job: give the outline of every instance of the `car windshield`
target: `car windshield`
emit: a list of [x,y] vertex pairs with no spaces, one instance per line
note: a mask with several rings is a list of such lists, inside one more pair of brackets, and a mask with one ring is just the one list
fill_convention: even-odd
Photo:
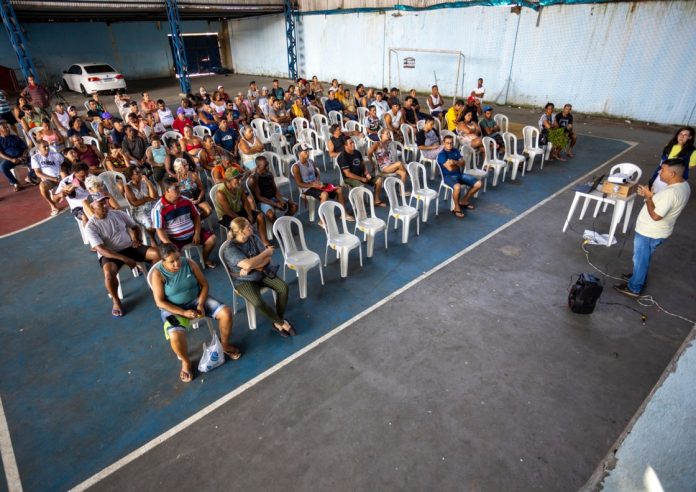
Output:
[[115,70],[110,66],[105,64],[101,64],[99,65],[95,65],[85,66],[84,68],[86,72],[86,73],[91,74],[103,73],[108,72],[115,72]]

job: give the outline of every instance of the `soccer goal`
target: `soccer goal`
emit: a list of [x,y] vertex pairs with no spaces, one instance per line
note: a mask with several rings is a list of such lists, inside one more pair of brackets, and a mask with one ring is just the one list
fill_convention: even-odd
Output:
[[388,75],[388,87],[397,87],[401,90],[415,89],[420,92],[429,93],[432,85],[438,85],[441,93],[445,96],[451,96],[453,101],[458,97],[463,97],[464,91],[465,57],[461,51],[449,50],[435,50],[412,48],[389,48]]

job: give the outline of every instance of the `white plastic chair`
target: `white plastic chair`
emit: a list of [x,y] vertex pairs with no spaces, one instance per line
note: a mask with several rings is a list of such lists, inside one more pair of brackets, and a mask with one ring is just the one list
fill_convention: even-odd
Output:
[[330,123],[333,124],[339,124],[340,127],[342,131],[345,131],[344,121],[343,116],[340,112],[336,111],[330,111],[328,115]]
[[493,170],[494,174],[492,186],[497,186],[498,179],[502,170],[503,172],[502,180],[504,183],[507,171],[507,164],[505,161],[501,160],[496,157],[496,143],[494,139],[490,137],[484,137],[482,141],[484,148],[485,157],[481,168],[486,171]]
[[[425,167],[422,163],[416,162],[411,162],[407,165],[407,169],[412,185],[412,193],[408,203],[411,207],[412,200],[416,199],[416,209],[418,209],[419,204],[423,203],[422,214],[422,222],[427,222],[430,204],[433,201],[435,201],[436,210],[435,215],[439,215],[439,203],[438,199],[439,193],[434,190],[427,187],[427,172]],[[440,167],[436,162],[435,167]]]
[[[98,175],[102,180],[108,192],[117,202],[120,208],[128,213],[130,213],[131,208],[129,203],[118,187],[117,183],[120,179],[124,188],[127,186],[127,181],[123,173],[112,171],[104,171]],[[82,138],[88,138],[87,136]]]
[[356,222],[354,232],[360,230],[364,236],[363,240],[367,241],[367,257],[372,258],[374,247],[374,240],[377,233],[384,230],[385,240],[385,249],[388,249],[388,229],[385,222],[376,216],[374,206],[374,197],[372,191],[365,187],[361,186],[351,189],[349,196],[349,200],[353,209]]
[[444,142],[444,137],[451,136],[453,139],[453,146],[454,148],[458,148],[461,146],[461,142],[456,133],[448,130],[443,130],[440,132],[441,138]]
[[307,106],[307,108],[308,111],[311,119],[314,115],[321,114],[320,110],[314,106],[312,105]]
[[505,149],[503,160],[511,164],[511,179],[513,182],[516,178],[518,170],[521,168],[522,176],[525,176],[526,162],[526,158],[522,155],[517,153],[517,138],[512,132],[505,132],[502,136],[504,141]]
[[210,189],[209,194],[209,199],[213,208],[213,212],[217,218],[221,236],[221,241],[225,240],[227,236],[228,230],[226,227],[219,223],[220,217],[218,216],[216,207],[215,206],[216,198],[216,194],[219,189],[224,186],[224,182],[216,184]]
[[310,127],[309,121],[303,117],[297,117],[292,120],[291,125],[293,129],[296,136],[299,136],[303,129],[309,129]]
[[167,131],[161,135],[160,139],[165,149],[168,148],[168,141],[173,140],[177,142],[179,141],[182,136],[179,132],[171,130]]
[[[298,212],[301,212],[302,204],[304,200],[308,213],[309,221],[313,222],[315,218],[316,205],[318,201],[317,199],[309,195],[305,194],[305,189],[298,187],[299,196],[298,201]],[[294,181],[294,170],[298,164],[294,163],[291,168],[291,174]]]
[[349,120],[345,123],[345,127],[346,131],[357,131],[361,133],[365,134],[365,127],[360,123],[357,121]]
[[494,120],[499,127],[500,129],[500,134],[508,132],[509,122],[508,118],[506,115],[498,113],[494,115]]
[[321,114],[316,114],[311,117],[312,126],[316,131],[320,131],[322,125],[326,125],[329,126],[329,121],[327,117],[325,115]]
[[443,188],[444,190],[444,195],[443,199],[446,201],[449,196],[450,202],[450,210],[454,210],[455,207],[453,193],[453,188],[445,183],[441,168],[438,163],[436,170],[436,178],[439,178],[440,182],[438,189],[438,201]]
[[[299,295],[301,299],[307,298],[307,274],[309,270],[318,265],[322,285],[324,285],[323,271],[320,256],[307,248],[302,224],[297,218],[289,216],[284,216],[278,218],[273,225],[273,234],[278,240],[281,252],[284,258],[283,271],[283,278],[285,281],[286,267],[296,272],[298,281]],[[297,228],[297,233],[293,234],[293,226]],[[296,235],[299,240],[299,247],[295,237]]]
[[[340,273],[342,278],[346,278],[348,271],[348,264],[349,254],[352,249],[358,248],[359,252],[360,265],[362,268],[362,244],[359,238],[355,235],[348,232],[345,209],[340,203],[330,200],[320,204],[318,212],[321,219],[325,225],[325,230],[327,241],[326,245],[324,266],[327,265],[328,251],[329,247],[335,250],[340,263]],[[342,228],[343,233],[339,228],[336,220],[335,213],[336,208],[340,213]]]
[[522,152],[528,156],[527,163],[527,171],[531,171],[535,160],[536,156],[541,156],[540,169],[543,169],[545,157],[544,150],[539,147],[539,130],[532,126],[525,126],[523,129],[524,147]]
[[290,199],[293,200],[291,181],[289,173],[284,170],[291,168],[285,165],[283,161],[277,153],[269,151],[266,151],[261,154],[268,160],[269,168],[273,174],[276,186],[280,189],[284,186],[287,186]]
[[298,141],[305,143],[312,148],[309,152],[311,160],[315,160],[320,157],[325,171],[327,170],[327,165],[325,153],[323,147],[323,142],[316,130],[309,128],[307,128],[302,130],[300,135],[298,137]]
[[82,139],[85,144],[90,145],[94,145],[97,149],[97,150],[101,151],[101,150],[98,139],[88,136],[83,136]]
[[256,118],[251,121],[251,125],[257,138],[265,145],[270,144],[271,142],[271,137],[270,128],[267,120]]
[[38,143],[36,139],[36,135],[42,131],[43,131],[43,127],[41,126],[36,126],[38,127],[31,128],[26,134],[27,136],[30,140],[34,148],[35,147],[36,147]]
[[[460,148],[460,152],[465,162],[465,173],[475,177],[483,181],[483,191],[486,193],[488,173],[486,170],[481,169],[476,166],[476,152],[470,145],[462,145]],[[478,193],[474,196],[478,196]]]
[[202,140],[206,135],[211,135],[211,131],[208,127],[201,125],[197,125],[193,127],[193,133]]
[[[225,240],[219,249],[219,257],[232,288],[233,306],[233,315],[237,312],[238,297],[244,300],[247,316],[249,330],[255,330],[257,326],[256,308],[244,298],[234,287],[231,273],[225,261],[223,256],[225,249],[230,246],[231,240]],[[276,297],[276,292],[266,287],[262,287],[260,291],[262,295],[271,290],[275,303]]]
[[384,182],[384,187],[389,201],[390,207],[387,223],[387,228],[392,217],[395,219],[394,228],[396,230],[399,221],[402,221],[402,243],[407,243],[408,239],[410,221],[415,218],[417,223],[417,235],[419,235],[419,231],[420,217],[417,209],[406,204],[405,193],[404,186],[400,179],[393,177],[387,177]]
[[287,141],[282,133],[273,133],[270,138],[271,146],[274,153],[276,153],[283,163],[284,166],[288,166],[296,160],[296,156],[294,156],[290,149],[289,145]]
[[322,96],[320,99],[321,104],[324,109],[325,112],[326,110],[325,102],[326,104],[326,102],[329,98],[326,96]]
[[410,161],[414,161],[417,160],[418,152],[418,148],[415,141],[415,133],[413,129],[410,125],[406,124],[401,124],[400,129],[404,139],[404,148],[406,152],[410,152],[413,156],[407,157],[405,154],[404,158]]
[[[636,192],[626,197],[621,197],[612,195],[608,195],[597,189],[587,193],[576,191],[563,228],[564,233],[581,197],[584,200],[579,219],[582,220],[591,201],[596,201],[593,217],[597,217],[600,208],[603,204],[605,212],[609,204],[614,206],[611,222],[607,247],[611,246],[615,233],[617,227],[622,218],[624,218],[623,233],[627,232],[635,200]],[[642,171],[636,164],[628,163],[622,163],[612,166],[609,174],[621,173],[629,176],[628,181],[632,183],[638,183],[642,175]]]
[[196,245],[189,243],[181,248],[181,251],[187,259],[192,259],[192,253],[195,252],[198,256],[199,262],[203,271],[206,267],[204,260],[203,253],[203,249],[202,245]]
[[332,163],[333,167],[336,171],[338,174],[340,186],[344,186],[344,176],[339,164],[338,163],[337,158],[338,160],[338,157],[334,157],[333,159],[332,157]]

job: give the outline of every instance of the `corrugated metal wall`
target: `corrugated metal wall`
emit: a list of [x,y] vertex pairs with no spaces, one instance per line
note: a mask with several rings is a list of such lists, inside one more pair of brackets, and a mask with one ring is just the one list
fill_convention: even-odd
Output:
[[[300,68],[304,75],[381,87],[390,84],[388,71],[389,47],[460,50],[465,56],[464,86],[466,93],[473,88],[478,77],[485,78],[488,98],[500,103],[540,106],[550,101],[560,104],[571,101],[577,111],[598,113],[669,124],[696,123],[696,32],[696,2],[688,0],[554,6],[535,11],[523,8],[520,14],[512,13],[510,7],[474,7],[423,12],[397,12],[335,15],[309,15],[301,17],[303,35]],[[231,50],[237,72],[287,76],[283,17],[279,15],[261,18],[232,21]],[[436,80],[446,92],[456,71],[453,57],[403,52],[399,54],[399,64],[406,55],[416,57],[416,69],[393,70],[391,83],[400,80],[402,89],[427,90]]]

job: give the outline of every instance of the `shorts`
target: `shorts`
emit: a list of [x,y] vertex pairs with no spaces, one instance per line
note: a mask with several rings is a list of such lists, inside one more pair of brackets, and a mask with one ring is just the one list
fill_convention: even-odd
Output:
[[[256,210],[251,210],[251,217],[246,214],[246,209],[242,208],[238,213],[237,211],[237,216],[242,217],[246,219],[253,225],[255,224],[257,216],[261,213]],[[219,224],[226,228],[230,228],[231,223],[234,218],[228,215],[224,215],[219,221]]]
[[[183,247],[192,243],[193,235],[192,237],[182,240],[175,239],[170,237],[170,241],[181,250]],[[201,231],[201,240],[200,245],[202,246],[209,238],[214,236],[214,234],[206,229],[202,228]]]
[[463,173],[457,175],[447,174],[449,175],[444,175],[444,183],[452,188],[456,184],[464,185],[469,187],[473,187],[479,180],[473,176]]
[[[172,326],[167,322],[167,318],[173,314],[166,310],[160,309],[161,319],[165,324],[164,328],[165,338],[169,340],[169,334],[174,331],[185,332],[188,327],[190,327],[190,320],[184,319],[179,326]],[[209,295],[204,302],[204,314],[208,317],[213,318],[226,306]],[[182,305],[176,305],[184,310],[190,309],[196,309],[198,304],[197,298]],[[175,316],[179,319],[183,317]]]
[[[117,252],[117,253],[132,259],[137,262],[146,262],[146,254],[149,248],[144,245],[142,245],[136,248],[132,247],[126,248]],[[99,258],[99,262],[102,267],[106,264],[111,263],[115,264],[118,270],[125,264],[122,260],[117,259],[109,258],[103,256]]]
[[345,178],[344,180],[344,184],[350,188],[354,188],[359,187],[365,185],[369,185],[374,187],[376,183],[379,178],[376,176],[372,176],[371,180],[367,183],[363,183],[363,182],[355,179],[349,178]]
[[[321,195],[325,192],[321,190],[316,188],[309,188],[304,191],[305,196],[306,195],[312,197],[318,200],[321,200]],[[333,191],[327,192],[329,199],[335,199],[337,196],[337,192],[338,191],[334,190]]]
[[374,142],[379,142],[379,134],[377,133],[368,133],[368,135],[367,135],[370,140]]
[[17,120],[12,112],[9,112],[5,113],[1,113],[0,115],[0,119],[3,120],[10,125],[14,125],[17,124]]
[[[278,210],[277,208],[272,206],[265,203],[260,203],[258,204],[260,208],[262,213],[265,214],[269,211],[274,211]],[[287,210],[287,202],[285,201],[278,200],[277,198],[273,198],[270,200],[276,203],[286,204],[285,210]]]

